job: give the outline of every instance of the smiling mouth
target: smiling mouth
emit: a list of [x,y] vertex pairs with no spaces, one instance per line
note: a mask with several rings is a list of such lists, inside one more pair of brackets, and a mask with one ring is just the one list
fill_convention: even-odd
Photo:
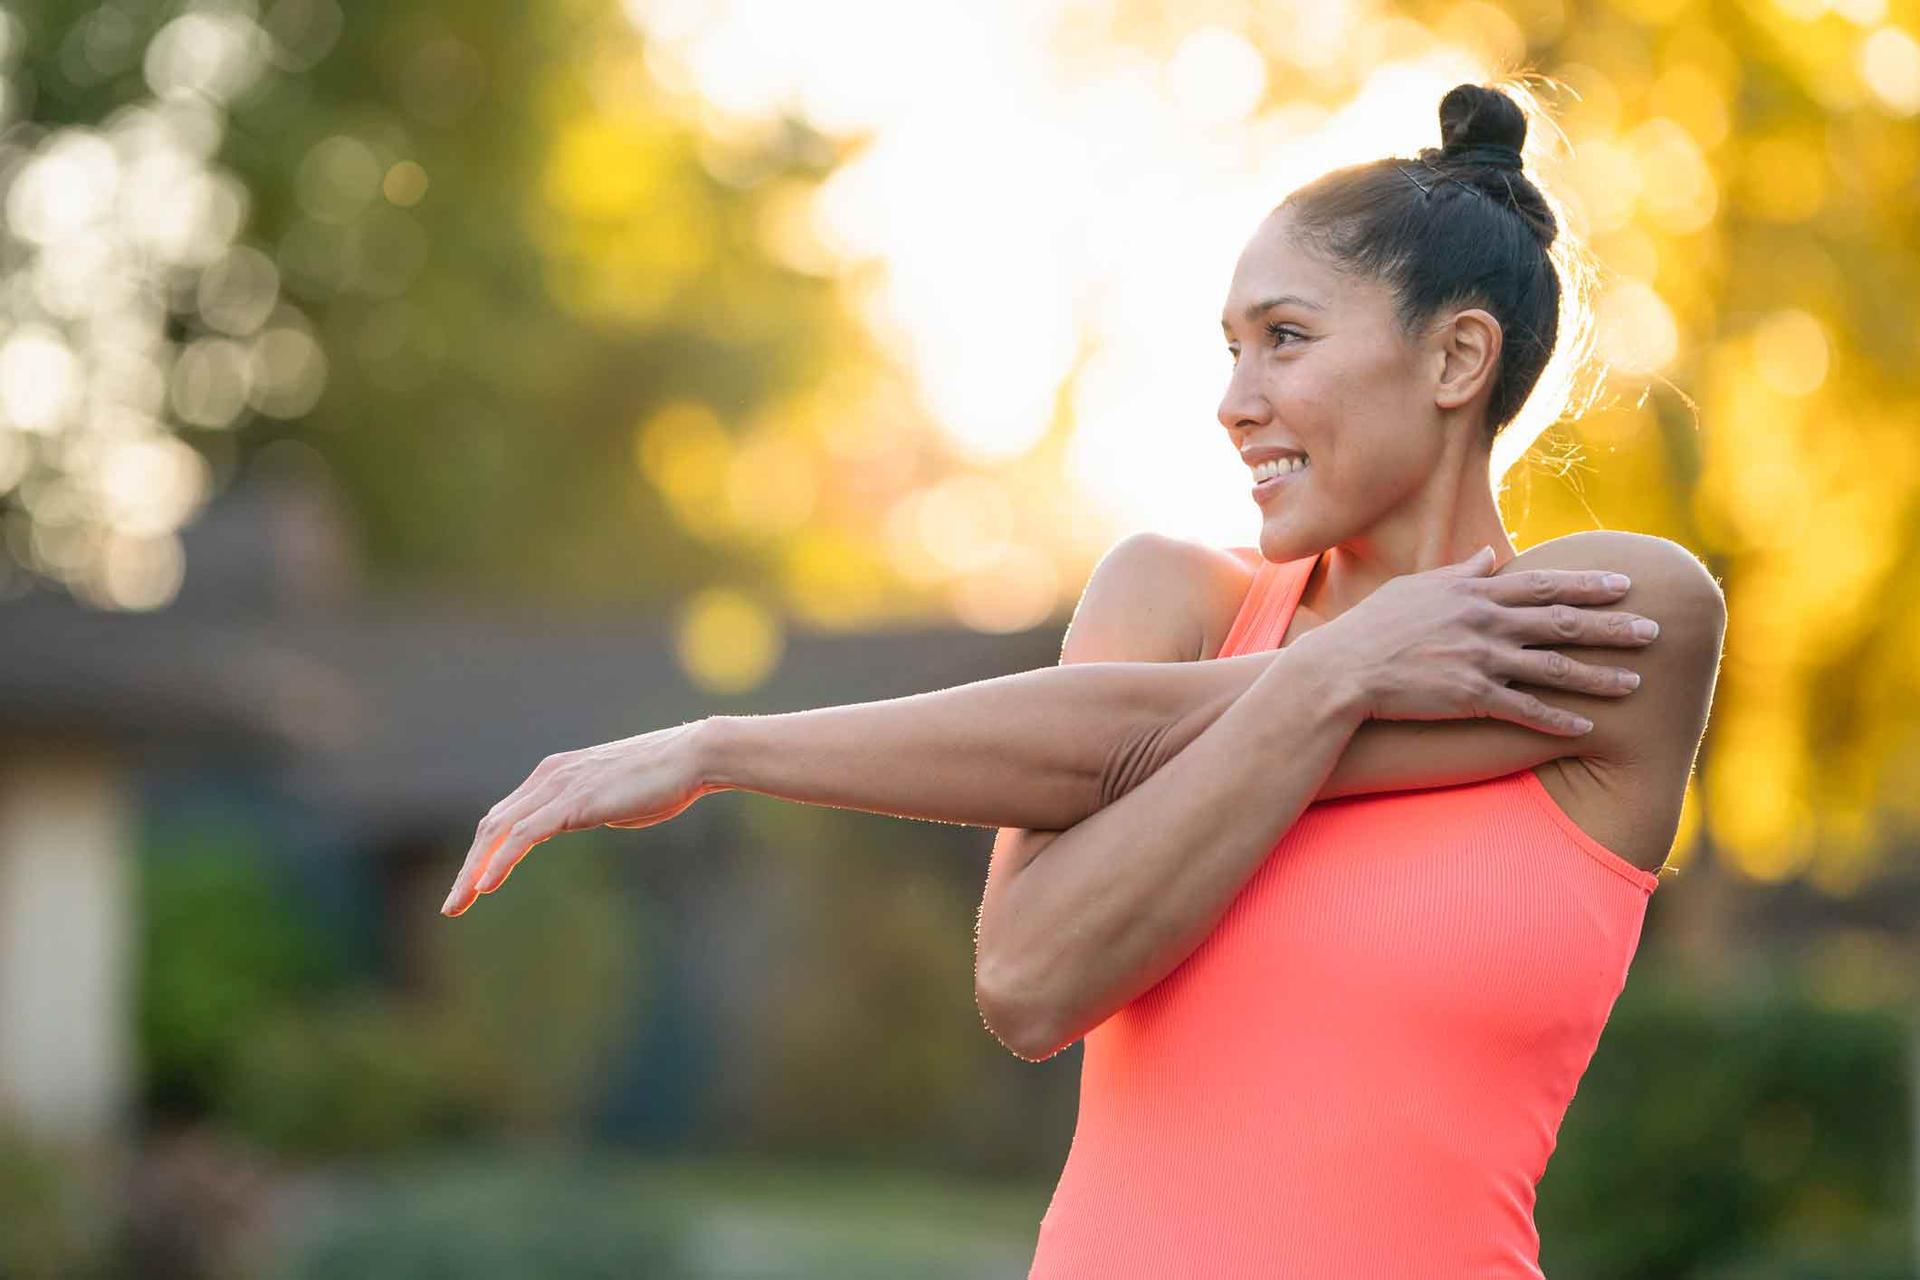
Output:
[[1301,460],[1295,460],[1294,464],[1285,466],[1264,466],[1256,470],[1256,477],[1264,472],[1266,478],[1257,478],[1251,490],[1255,503],[1263,503],[1280,489],[1298,481],[1311,469],[1311,464]]
[[1306,469],[1311,463],[1305,454],[1292,454],[1263,461],[1251,467],[1252,475],[1256,483],[1263,482],[1276,476],[1288,474]]

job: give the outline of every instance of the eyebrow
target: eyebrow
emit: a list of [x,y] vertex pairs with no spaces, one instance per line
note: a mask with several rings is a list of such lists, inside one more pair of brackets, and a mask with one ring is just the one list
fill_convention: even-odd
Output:
[[[1324,310],[1321,305],[1297,294],[1284,294],[1262,300],[1249,305],[1245,310],[1244,314],[1247,321],[1251,322],[1267,311],[1282,305],[1291,304],[1312,310]],[[1224,331],[1229,327],[1224,317],[1221,323]]]

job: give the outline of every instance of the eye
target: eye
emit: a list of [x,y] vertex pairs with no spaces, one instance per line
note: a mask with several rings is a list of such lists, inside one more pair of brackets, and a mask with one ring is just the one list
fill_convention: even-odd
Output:
[[[1270,339],[1271,345],[1277,348],[1288,344],[1282,340],[1288,338],[1304,340],[1306,335],[1292,326],[1276,322],[1269,322],[1264,327]],[[1229,343],[1228,350],[1230,355],[1237,364],[1239,349]]]

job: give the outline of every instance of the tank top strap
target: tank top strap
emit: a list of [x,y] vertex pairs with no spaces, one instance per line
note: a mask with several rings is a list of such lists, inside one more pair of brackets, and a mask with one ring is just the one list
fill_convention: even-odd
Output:
[[1319,558],[1317,554],[1283,562],[1263,561],[1255,571],[1246,594],[1218,654],[1226,657],[1278,647]]

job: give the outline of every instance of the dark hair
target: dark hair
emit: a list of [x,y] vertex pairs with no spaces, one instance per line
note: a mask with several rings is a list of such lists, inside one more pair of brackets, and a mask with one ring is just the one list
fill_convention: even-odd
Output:
[[1401,331],[1412,338],[1443,306],[1482,305],[1503,327],[1503,345],[1488,406],[1489,435],[1496,435],[1522,408],[1552,354],[1559,334],[1562,285],[1552,254],[1560,223],[1544,195],[1521,169],[1519,151],[1527,136],[1527,116],[1513,98],[1498,88],[1463,83],[1450,90],[1438,106],[1442,146],[1424,148],[1413,158],[1391,157],[1337,169],[1292,192],[1278,207],[1301,242],[1342,270],[1381,280],[1394,288]]

